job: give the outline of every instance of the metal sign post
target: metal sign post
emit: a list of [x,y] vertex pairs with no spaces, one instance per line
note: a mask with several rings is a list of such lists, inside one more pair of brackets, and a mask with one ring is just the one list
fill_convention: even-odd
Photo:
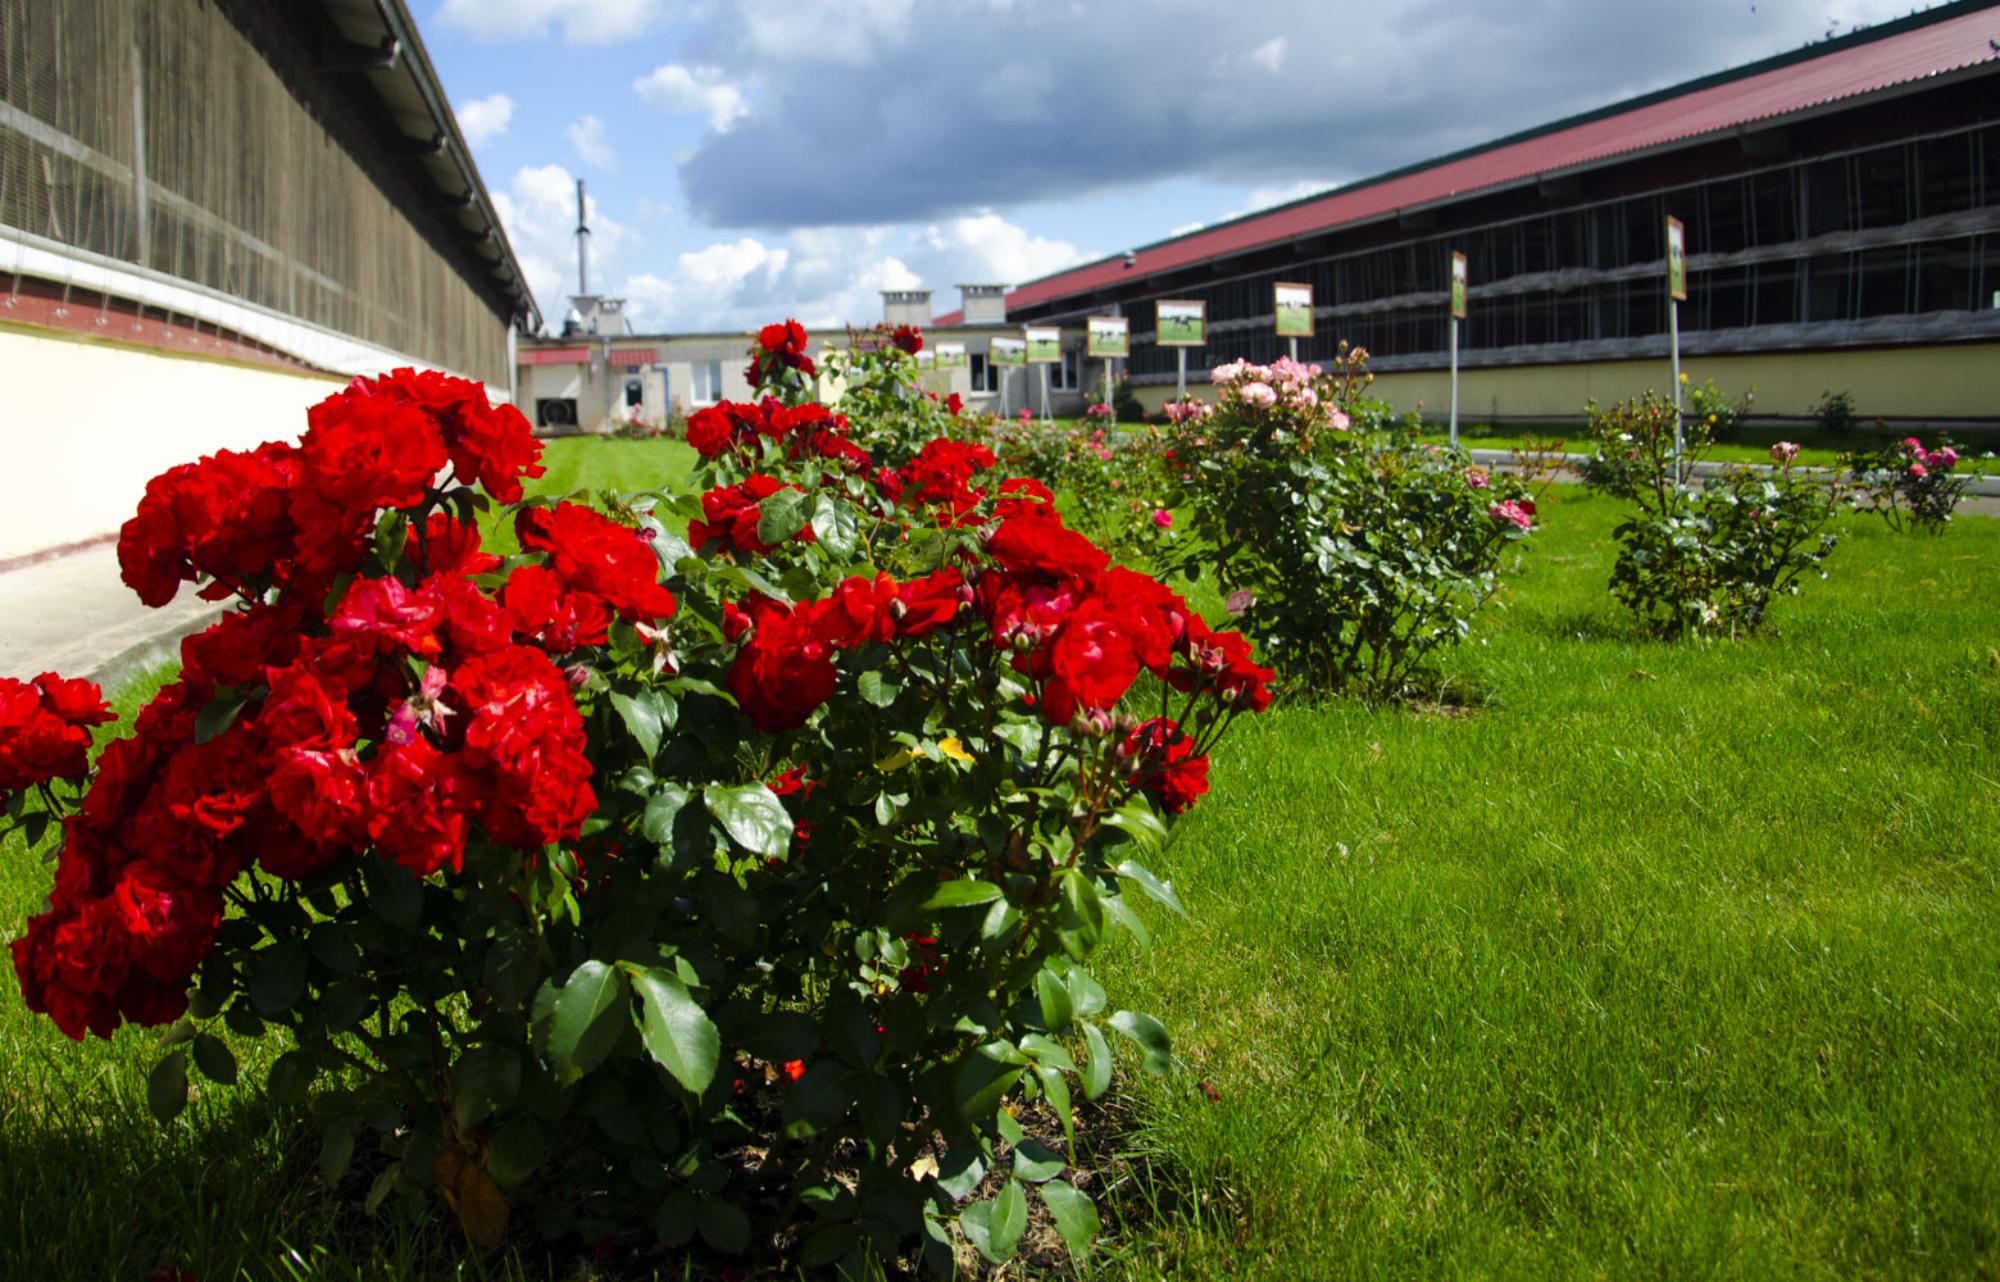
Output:
[[1049,400],[1049,390],[1050,386],[1048,366],[1044,363],[1040,368],[1041,412],[1045,424],[1050,423]]
[[1197,300],[1156,300],[1156,344],[1177,348],[1177,400],[1185,401],[1187,397],[1186,384],[1187,348],[1205,346],[1206,314],[1205,302]]
[[1467,313],[1467,288],[1469,275],[1466,255],[1455,251],[1450,258],[1450,308],[1449,341],[1450,363],[1449,442],[1454,449],[1458,446],[1459,388],[1459,348],[1460,326]]
[[1186,371],[1187,367],[1186,348],[1180,347],[1176,349],[1177,355],[1177,401],[1186,401]]
[[1683,404],[1678,318],[1678,304],[1687,298],[1685,230],[1683,225],[1677,218],[1667,217],[1666,222],[1666,241],[1668,313],[1674,416],[1675,482],[1677,487],[1685,482]]

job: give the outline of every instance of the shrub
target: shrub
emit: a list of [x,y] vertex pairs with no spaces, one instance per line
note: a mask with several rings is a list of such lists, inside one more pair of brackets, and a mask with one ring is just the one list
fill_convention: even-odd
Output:
[[1850,500],[1857,510],[1878,513],[1893,530],[1920,529],[1933,535],[1943,533],[1971,480],[1955,470],[1961,456],[1948,437],[1940,439],[1935,450],[1927,450],[1915,436],[1889,446],[1843,455],[1841,462],[1851,483]]
[[1732,398],[1720,391],[1711,378],[1698,387],[1689,389],[1687,400],[1687,416],[1690,421],[1700,424],[1710,440],[1723,441],[1732,439],[1745,424],[1754,406],[1755,387],[1748,389],[1740,399]]
[[[1468,465],[1462,453],[1418,443],[1413,421],[1396,423],[1366,399],[1365,353],[1344,353],[1334,372],[1282,360],[1268,367],[1236,362],[1212,371],[1219,399],[1213,412],[1183,411],[1174,456],[1190,518],[1188,547],[1175,564],[1188,575],[1211,574],[1290,688],[1317,693],[1405,694],[1425,678],[1439,650],[1465,637],[1477,612],[1498,587],[1497,564],[1506,544],[1526,537],[1533,525],[1535,502],[1520,483]],[[1365,432],[1354,425],[1360,413],[1389,427]]]
[[1114,382],[1111,403],[1118,422],[1125,424],[1134,424],[1146,421],[1147,415],[1129,379],[1121,378]]
[[[1601,409],[1594,399],[1586,404],[1586,434],[1591,450],[1580,472],[1585,487],[1621,499],[1636,499],[1641,490],[1674,483],[1677,474],[1674,453],[1674,408],[1670,401],[1649,390],[1635,401],[1615,403],[1609,411]],[[1698,457],[1712,441],[1712,433],[1706,419],[1683,419],[1684,463]]]
[[1172,537],[1172,518],[1166,511],[1168,479],[1161,453],[1166,439],[1157,427],[1145,426],[1125,434],[1102,425],[1100,418],[1086,425],[995,422],[987,436],[1004,470],[1041,481],[1057,494],[1075,527],[1119,561],[1156,562]]
[[1677,459],[1673,446],[1675,412],[1672,404],[1650,391],[1603,414],[1591,406],[1593,437],[1629,439],[1629,458],[1612,492],[1637,504],[1637,513],[1613,531],[1620,548],[1611,578],[1612,596],[1634,611],[1649,630],[1661,636],[1743,634],[1761,628],[1774,597],[1797,592],[1799,580],[1809,571],[1817,572],[1837,541],[1827,529],[1837,502],[1833,490],[1821,481],[1793,472],[1798,446],[1785,441],[1772,448],[1773,471],[1733,468],[1697,489],[1676,478],[1676,467],[1696,460],[1706,440],[1706,424],[1692,424],[1688,452]]
[[1836,437],[1850,434],[1857,429],[1859,422],[1852,394],[1846,391],[1826,391],[1812,412],[1820,432]]
[[[948,1268],[952,1223],[990,1260],[1012,1254],[1032,1192],[1079,1255],[1099,1225],[1090,1200],[1063,1178],[1075,1092],[1101,1096],[1113,1074],[1107,1029],[1136,1043],[1148,1070],[1171,1064],[1168,1034],[1150,1016],[1111,1009],[1085,965],[1113,932],[1144,933],[1126,891],[1180,907],[1140,859],[1208,789],[1207,754],[1234,716],[1269,700],[1243,637],[1211,631],[1172,591],[1120,567],[1060,521],[1041,485],[997,477],[982,446],[935,439],[899,468],[879,467],[844,435],[852,423],[805,401],[807,359],[776,326],[755,357],[768,397],[696,413],[687,434],[704,458],[701,496],[521,501],[520,478],[540,472],[526,423],[473,384],[400,370],[315,406],[303,443],[207,458],[154,480],[118,547],[127,580],[154,605],[191,581],[235,610],[183,646],[184,670],[110,747],[65,828],[51,904],[12,949],[28,1003],[77,1038],[128,1023],[170,1026],[148,1096],[165,1118],[185,1105],[188,1065],[225,1084],[237,1071],[215,1021],[244,1037],[283,1030],[270,1095],[321,1124],[320,1171],[331,1185],[358,1167],[369,1210],[425,1217],[441,1199],[476,1243],[497,1243],[520,1207],[544,1237],[792,1254],[800,1268],[921,1258]],[[103,717],[94,693],[50,681],[0,692],[0,782],[15,791],[77,774],[76,733]],[[505,564],[482,551],[473,514],[509,500],[523,555]],[[687,514],[699,552],[660,520]]]

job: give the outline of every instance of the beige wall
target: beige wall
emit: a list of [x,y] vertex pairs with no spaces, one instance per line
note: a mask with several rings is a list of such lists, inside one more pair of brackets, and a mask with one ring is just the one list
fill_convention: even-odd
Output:
[[304,411],[340,387],[345,380],[287,373],[267,368],[0,326],[0,378],[10,393],[3,427],[8,465],[0,475],[0,560],[113,532],[132,514],[148,480],[169,468],[222,448],[247,449],[267,440],[295,438],[305,429]]
[[[1827,390],[1850,391],[1863,419],[1927,420],[2000,419],[2000,342],[1925,347],[1691,357],[1683,363],[1691,384],[1713,379],[1720,390],[1735,396],[1754,386],[1756,415],[1807,417]],[[1668,363],[1658,360],[1461,370],[1461,422],[1479,422],[1497,418],[1566,420],[1580,418],[1585,402],[1594,398],[1603,405],[1652,389],[1666,391],[1670,380]],[[1449,404],[1449,377],[1446,371],[1380,374],[1375,391],[1401,411],[1421,407],[1426,417],[1443,417]],[[1155,411],[1171,394],[1171,387],[1140,388],[1143,403]],[[1191,373],[1190,392],[1207,397],[1205,380],[1197,387]]]

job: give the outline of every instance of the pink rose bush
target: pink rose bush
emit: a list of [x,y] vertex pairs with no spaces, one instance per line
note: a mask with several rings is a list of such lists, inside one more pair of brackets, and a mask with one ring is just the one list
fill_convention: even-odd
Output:
[[1969,486],[1969,478],[1956,471],[1961,455],[1946,438],[1934,449],[1927,449],[1917,437],[1909,437],[1888,447],[1843,455],[1851,504],[1858,510],[1878,513],[1893,530],[1917,529],[1940,535],[1951,521],[1953,512]]

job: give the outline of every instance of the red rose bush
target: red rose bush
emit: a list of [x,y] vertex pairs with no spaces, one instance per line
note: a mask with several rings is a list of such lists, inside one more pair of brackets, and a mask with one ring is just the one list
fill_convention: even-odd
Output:
[[[1013,1254],[1034,1195],[1074,1252],[1088,1251],[1099,1216],[1023,1118],[1073,1142],[1075,1101],[1109,1089],[1115,1032],[1156,1072],[1172,1063],[1165,1029],[1110,1002],[1086,964],[1116,931],[1143,933],[1132,892],[1179,910],[1175,893],[1140,862],[1209,788],[1208,754],[1234,717],[1266,707],[1271,673],[1157,580],[1119,566],[1064,522],[1040,482],[1000,475],[987,448],[944,439],[876,455],[856,441],[902,439],[883,414],[947,415],[921,394],[829,409],[806,399],[814,369],[796,326],[769,326],[752,350],[761,396],[694,414],[686,436],[703,457],[694,494],[606,496],[599,505],[521,497],[540,453],[520,415],[464,381],[407,371],[357,383],[312,410],[301,443],[212,456],[156,478],[119,541],[126,581],[155,605],[189,586],[233,610],[182,646],[183,671],[88,768],[89,730],[110,717],[94,689],[52,677],[0,684],[0,784],[17,819],[31,793],[62,827],[50,903],[11,948],[26,1000],[73,1038],[168,1025],[150,1096],[167,1116],[185,1102],[188,1060],[217,1081],[236,1074],[216,1027],[285,1040],[267,1088],[287,1108],[310,1101],[328,1181],[360,1168],[370,1210],[424,1217],[442,1204],[484,1246],[512,1233],[789,1258],[798,1266],[950,1260],[954,1231],[996,1262]],[[509,519],[522,551],[504,560],[482,547],[478,517]],[[913,332],[883,344],[898,362],[922,341]]]

